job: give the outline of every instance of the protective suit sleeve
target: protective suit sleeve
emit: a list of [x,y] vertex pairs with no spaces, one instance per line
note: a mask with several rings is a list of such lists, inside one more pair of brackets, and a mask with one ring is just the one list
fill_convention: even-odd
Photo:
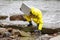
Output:
[[42,30],[43,24],[43,19],[41,11],[39,15],[38,14],[38,19],[39,25],[38,26],[38,30]]

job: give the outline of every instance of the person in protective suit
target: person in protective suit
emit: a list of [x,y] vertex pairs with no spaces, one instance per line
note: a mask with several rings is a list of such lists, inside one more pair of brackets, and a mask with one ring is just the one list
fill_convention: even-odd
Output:
[[28,26],[32,25],[31,18],[37,25],[37,30],[35,30],[35,33],[39,33],[36,35],[40,35],[42,29],[43,23],[42,13],[39,9],[32,7],[30,9],[30,14],[28,15],[24,15],[24,18],[29,22]]

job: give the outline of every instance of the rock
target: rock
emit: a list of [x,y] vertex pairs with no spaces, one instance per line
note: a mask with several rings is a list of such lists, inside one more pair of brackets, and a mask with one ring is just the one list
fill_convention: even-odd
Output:
[[59,32],[58,31],[58,29],[55,29],[43,28],[42,33],[45,34],[51,34]]
[[[26,32],[21,30],[10,28],[0,28],[0,30],[3,30],[1,31],[0,32],[4,32],[1,34],[0,35],[0,40],[35,40],[34,37],[33,38],[30,34],[30,32]],[[1,37],[1,35],[2,35],[2,36]]]
[[7,30],[6,28],[0,28],[0,37],[7,37],[11,35]]
[[20,40],[36,40],[32,37],[20,37]]
[[10,19],[11,21],[16,20],[24,20],[24,17],[21,15],[12,15],[14,16],[10,16]]
[[2,33],[7,32],[6,28],[0,28],[0,33],[4,34]]
[[60,35],[57,36],[50,39],[48,40],[60,40]]
[[5,37],[10,37],[12,34],[10,32],[6,32],[2,35]]
[[11,36],[9,37],[13,39],[18,38],[18,35],[12,35],[14,36]]
[[31,36],[30,33],[22,31],[19,31],[22,36],[27,36],[27,37]]
[[54,36],[51,36],[47,34],[46,34],[41,36],[41,40],[48,40]]
[[12,33],[13,29],[14,28],[7,28],[8,32]]
[[3,36],[1,32],[0,34],[0,38],[4,37]]
[[26,36],[30,36],[30,33],[29,32],[21,31],[23,30],[13,29],[12,34],[15,35]]
[[16,37],[18,38],[11,39],[14,40],[21,40],[20,37]]
[[0,20],[6,19],[8,16],[0,16]]
[[21,33],[18,31],[21,31],[17,29],[13,29],[12,34],[15,35],[19,35]]
[[59,33],[54,33],[53,36],[57,36],[58,34]]

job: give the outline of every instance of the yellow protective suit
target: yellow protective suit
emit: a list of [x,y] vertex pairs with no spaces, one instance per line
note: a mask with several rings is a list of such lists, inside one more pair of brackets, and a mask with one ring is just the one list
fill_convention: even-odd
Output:
[[37,24],[40,24],[38,26],[38,30],[42,30],[43,23],[42,16],[42,12],[40,10],[33,7],[31,7],[31,11],[32,15],[35,15],[32,17],[28,15],[23,16],[25,17],[25,18],[28,22],[32,20],[31,19]]

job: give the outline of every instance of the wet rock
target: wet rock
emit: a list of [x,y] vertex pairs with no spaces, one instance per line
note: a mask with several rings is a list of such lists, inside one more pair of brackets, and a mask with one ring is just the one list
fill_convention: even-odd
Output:
[[12,15],[14,16],[10,16],[10,19],[11,21],[16,20],[24,20],[24,17],[21,15]]
[[6,19],[8,16],[0,16],[0,20]]
[[45,34],[51,34],[59,32],[58,31],[58,29],[55,29],[43,28],[42,33]]

